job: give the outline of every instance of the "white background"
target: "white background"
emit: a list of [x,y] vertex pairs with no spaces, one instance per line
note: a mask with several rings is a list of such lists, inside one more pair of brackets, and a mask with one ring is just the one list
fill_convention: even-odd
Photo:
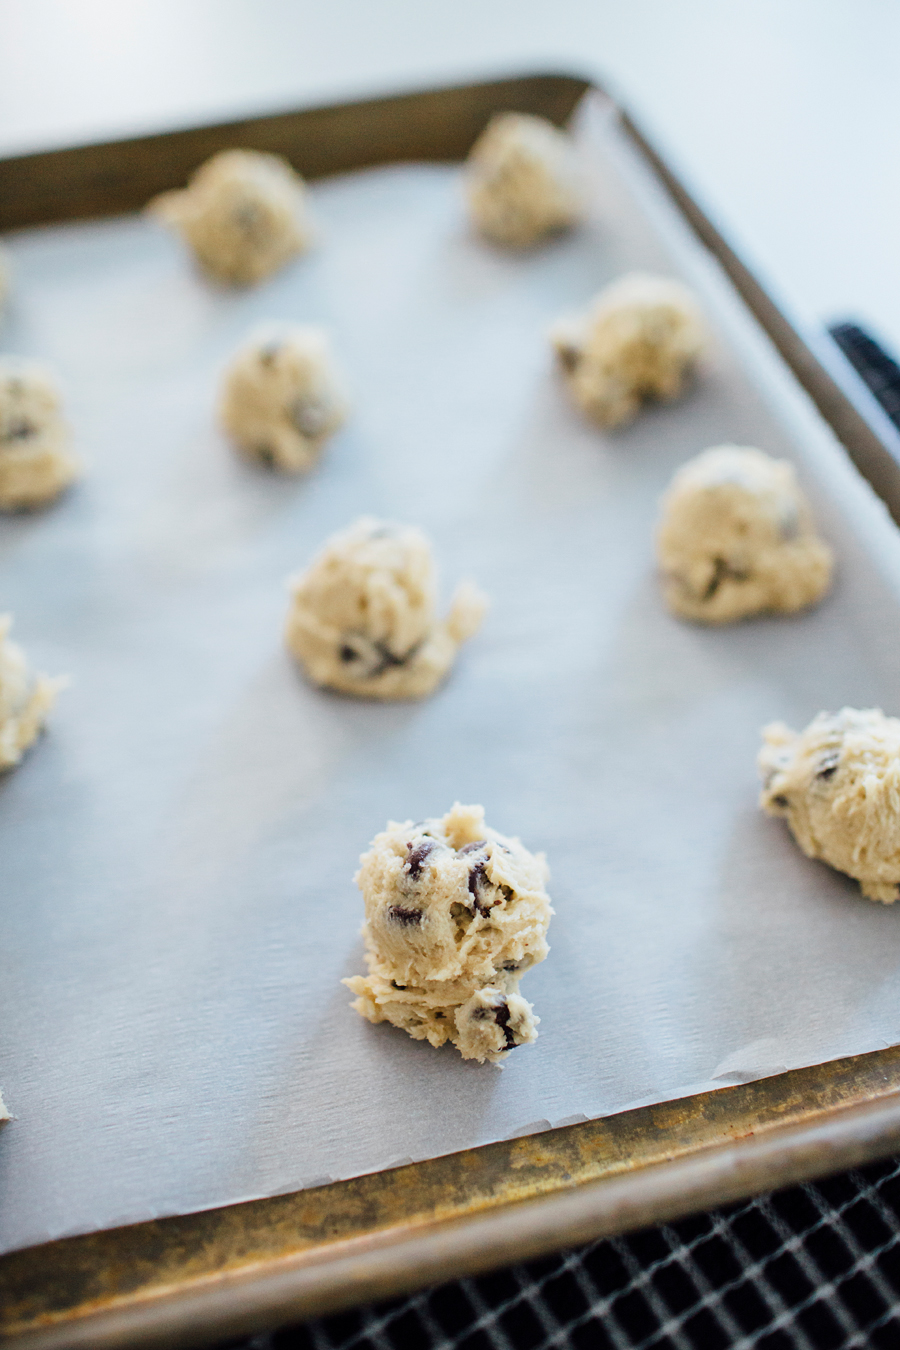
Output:
[[900,158],[897,141],[900,124],[900,6],[890,0],[553,0],[326,0],[0,0],[0,153],[10,153],[368,94],[532,70],[558,70],[596,77],[621,96],[749,264],[800,325],[807,328],[841,317],[860,317],[900,351]]

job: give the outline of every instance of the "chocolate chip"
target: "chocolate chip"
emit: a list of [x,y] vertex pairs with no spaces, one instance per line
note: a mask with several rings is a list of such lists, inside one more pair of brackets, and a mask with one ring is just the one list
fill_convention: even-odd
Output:
[[724,580],[728,579],[742,582],[748,580],[748,573],[739,570],[731,567],[725,558],[719,557],[714,557],[714,573],[703,594],[702,600],[710,600],[715,594]]
[[397,905],[389,906],[388,913],[389,919],[404,926],[417,925],[421,924],[424,916],[422,910],[406,908]]
[[456,850],[458,855],[464,855],[468,853],[473,852],[486,847],[488,841],[484,840],[478,840],[467,844]]
[[408,854],[402,870],[413,880],[418,880],[428,859],[438,846],[436,840],[426,837],[412,842],[408,845]]
[[340,659],[346,664],[354,663],[357,668],[354,673],[361,679],[374,679],[392,667],[403,667],[415,656],[421,644],[417,643],[406,652],[399,655],[390,650],[385,643],[373,640],[363,634],[350,631],[344,633],[339,651]]
[[489,914],[493,902],[486,899],[487,893],[493,889],[489,880],[486,875],[487,858],[479,858],[470,868],[468,879],[468,889],[473,898],[475,909],[483,915]]
[[520,968],[520,964],[517,962],[508,962],[501,965],[501,970],[509,972],[517,972]]
[[404,991],[406,990],[407,986],[399,984],[399,983],[393,980],[391,982],[392,987],[397,990]]
[[772,798],[772,804],[783,809],[789,807],[789,799],[784,795],[779,794]]
[[7,441],[27,439],[37,433],[38,428],[25,420],[21,420],[10,424],[3,434],[2,439]]
[[274,467],[276,460],[274,451],[270,445],[262,444],[255,447],[255,453],[260,462],[269,467]]
[[580,362],[582,357],[581,351],[577,348],[571,345],[568,345],[557,348],[557,357],[563,369],[570,373],[574,371]]
[[437,1011],[434,1013],[435,1019],[443,1019],[445,1015],[442,1011]]
[[837,770],[840,759],[840,751],[835,751],[824,758],[816,775],[816,780],[827,780],[831,778]]
[[504,999],[501,1005],[496,1008],[494,1015],[496,1023],[500,1026],[504,1033],[506,1044],[505,1049],[514,1048],[517,1044],[514,1034],[509,1024],[511,1015],[508,1004]]

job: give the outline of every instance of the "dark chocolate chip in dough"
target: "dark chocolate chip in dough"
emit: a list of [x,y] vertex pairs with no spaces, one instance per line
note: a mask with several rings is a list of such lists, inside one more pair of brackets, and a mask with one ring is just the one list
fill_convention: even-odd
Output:
[[486,875],[487,857],[477,860],[470,868],[468,880],[468,889],[473,898],[475,909],[483,915],[489,914],[493,902],[486,899],[487,893],[493,889],[489,880]]
[[557,348],[557,357],[563,369],[570,373],[576,369],[581,360],[582,354],[580,350],[574,346],[567,345]]
[[268,467],[274,467],[276,462],[275,453],[271,446],[262,443],[255,448],[255,452],[256,456],[260,462]]
[[38,429],[35,425],[24,420],[20,420],[11,424],[2,435],[1,439],[5,441],[10,441],[27,439],[36,434]]
[[401,906],[395,905],[388,908],[388,916],[392,921],[397,922],[404,926],[421,925],[423,918],[423,912],[417,909],[405,908]]
[[504,999],[502,1004],[495,1009],[495,1020],[504,1032],[506,1044],[506,1049],[513,1048],[517,1045],[513,1031],[509,1024],[510,1020],[510,1012],[508,1004]]
[[831,778],[837,770],[840,759],[840,751],[835,751],[824,758],[816,774],[816,780],[827,780]]
[[458,855],[464,855],[486,847],[488,841],[484,840],[477,840],[469,843],[456,850]]
[[748,579],[748,573],[731,567],[727,560],[721,557],[714,557],[714,573],[702,597],[703,601],[713,598],[723,581],[727,579],[742,582]]
[[773,797],[772,800],[772,804],[780,808],[784,809],[789,806],[789,799],[785,796],[780,794]]
[[438,846],[436,841],[431,838],[425,837],[410,843],[408,854],[403,866],[403,871],[413,880],[418,880],[428,859]]

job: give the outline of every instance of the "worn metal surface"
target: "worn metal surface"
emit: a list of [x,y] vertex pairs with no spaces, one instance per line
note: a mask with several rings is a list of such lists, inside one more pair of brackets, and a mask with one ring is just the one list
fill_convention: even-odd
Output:
[[563,75],[534,75],[525,77],[306,110],[101,144],[15,157],[0,161],[0,231],[65,219],[112,215],[142,208],[153,194],[183,185],[190,173],[212,153],[235,146],[284,155],[307,179],[391,161],[453,160],[463,158],[493,112],[515,110],[536,114],[564,124],[588,86],[584,80]]
[[461,1153],[294,1194],[87,1235],[8,1255],[0,1260],[0,1332],[4,1343],[25,1347],[144,1345],[189,1345],[291,1316],[311,1315],[453,1276],[667,1218],[699,1206],[733,1200],[766,1186],[786,1184],[882,1156],[900,1145],[900,1047]]

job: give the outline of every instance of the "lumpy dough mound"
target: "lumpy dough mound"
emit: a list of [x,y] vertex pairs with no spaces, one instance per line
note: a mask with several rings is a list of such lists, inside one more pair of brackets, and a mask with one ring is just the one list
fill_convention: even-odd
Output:
[[430,694],[449,671],[460,645],[478,630],[486,608],[486,598],[473,584],[464,582],[455,591],[447,619],[436,620],[436,579],[430,546],[422,531],[365,517],[331,537],[308,569],[291,582],[292,598],[286,629],[286,643],[314,683],[360,696],[384,699],[418,698]]
[[150,203],[150,210],[179,230],[205,271],[217,280],[234,285],[250,285],[262,281],[308,247],[312,237],[306,214],[305,184],[283,157],[247,150],[227,150],[214,155],[195,171],[186,189],[161,194]]
[[858,880],[865,897],[890,904],[900,895],[900,719],[885,716],[879,709],[861,710],[845,707],[836,714],[820,713],[799,735],[781,722],[766,726],[758,764],[764,784],[759,803],[768,814],[785,818],[794,837],[806,856],[819,859]]
[[224,376],[219,416],[225,429],[246,456],[290,473],[304,472],[315,462],[323,445],[342,424],[347,411],[342,382],[334,366],[326,333],[317,328],[282,324],[256,330],[237,353]]
[[602,427],[612,428],[633,420],[644,400],[673,400],[682,393],[688,377],[705,344],[705,332],[698,306],[687,288],[676,280],[636,273],[623,276],[602,290],[583,314],[557,321],[549,333],[567,389],[581,412]]
[[19,764],[23,754],[33,743],[43,728],[46,717],[53,705],[58,691],[64,681],[52,679],[42,674],[35,675],[30,671],[23,650],[7,637],[12,621],[10,615],[0,615],[0,772]]
[[465,187],[471,218],[478,231],[489,240],[509,247],[524,248],[579,222],[584,214],[584,195],[576,153],[570,138],[543,118],[508,112],[495,116],[473,146],[466,165]]
[[664,498],[657,543],[666,600],[673,612],[687,619],[722,624],[761,612],[794,612],[819,600],[830,586],[833,563],[832,552],[816,533],[809,504],[799,488],[792,465],[753,448],[722,446],[708,449],[683,465],[676,473]]
[[450,1040],[466,1059],[498,1062],[514,1047],[536,1040],[536,1016],[517,990],[523,974],[548,954],[546,935],[552,911],[545,888],[548,872],[543,854],[532,855],[517,839],[504,837],[485,825],[483,807],[455,805],[445,817],[417,823],[390,823],[363,856],[356,880],[363,894],[366,914],[363,930],[369,974],[344,981],[358,997],[352,1006],[372,1023],[386,1021],[437,1047]]
[[59,396],[51,376],[40,365],[15,358],[0,358],[0,510],[12,511],[32,509],[53,500],[79,476],[79,462],[69,451],[69,430],[60,413]]

